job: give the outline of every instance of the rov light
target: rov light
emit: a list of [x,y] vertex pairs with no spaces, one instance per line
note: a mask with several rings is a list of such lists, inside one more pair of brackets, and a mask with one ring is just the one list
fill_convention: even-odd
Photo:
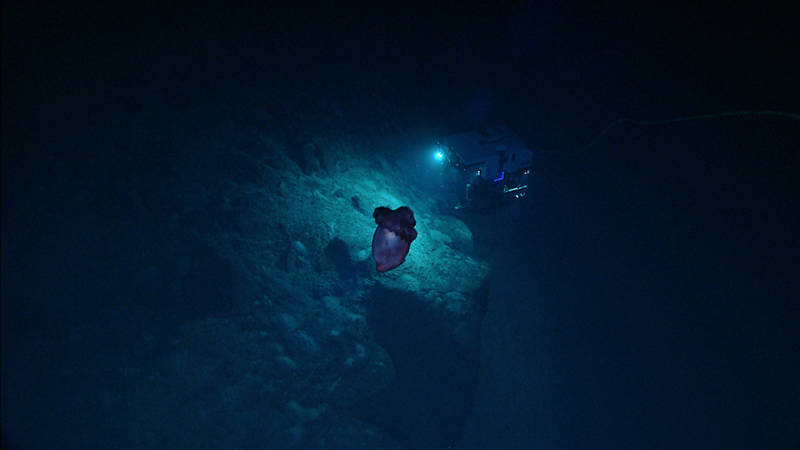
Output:
[[444,146],[438,144],[433,147],[433,156],[435,161],[439,162],[443,162],[447,157],[447,148]]
[[448,159],[448,149],[446,145],[437,144],[431,149],[433,152],[433,160],[440,164],[444,164]]

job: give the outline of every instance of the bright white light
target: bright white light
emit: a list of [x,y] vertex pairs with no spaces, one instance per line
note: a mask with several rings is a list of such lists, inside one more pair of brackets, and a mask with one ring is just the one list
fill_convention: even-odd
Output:
[[435,156],[436,159],[440,161],[443,160],[444,156],[443,152],[439,151],[437,151],[434,156]]

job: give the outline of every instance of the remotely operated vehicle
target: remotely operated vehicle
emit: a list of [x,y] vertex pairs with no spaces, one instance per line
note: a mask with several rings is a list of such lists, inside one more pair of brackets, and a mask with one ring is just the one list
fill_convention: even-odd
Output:
[[478,210],[490,208],[503,202],[522,199],[526,197],[528,189],[528,180],[531,175],[533,152],[505,126],[495,126],[479,131],[473,131],[451,135],[439,142],[435,150],[435,158],[444,164],[455,169],[461,174],[460,179],[464,184],[462,198],[455,204],[455,209]]

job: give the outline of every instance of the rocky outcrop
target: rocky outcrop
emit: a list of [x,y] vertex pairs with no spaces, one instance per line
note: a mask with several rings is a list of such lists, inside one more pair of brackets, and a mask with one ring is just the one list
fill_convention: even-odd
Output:
[[[438,423],[440,442],[427,438],[430,445],[445,445],[460,436],[458,430],[469,408],[477,370],[478,331],[487,291],[489,267],[472,254],[472,233],[459,219],[436,212],[434,201],[414,186],[414,175],[380,158],[360,158],[343,142],[306,142],[298,149],[285,147],[281,142],[263,139],[257,149],[237,154],[240,167],[229,172],[248,176],[228,176],[203,182],[179,214],[183,217],[201,215],[204,208],[214,211],[194,221],[186,231],[211,247],[233,272],[229,298],[237,303],[222,316],[194,318],[181,327],[181,337],[172,343],[165,360],[165,384],[176,383],[176,402],[197,402],[197,408],[218,407],[201,415],[208,425],[238,421],[250,430],[237,435],[220,434],[220,447],[245,447],[260,435],[273,448],[296,446],[326,448],[347,440],[344,433],[372,448],[397,446],[424,447],[408,430]],[[403,265],[387,273],[377,273],[371,257],[371,240],[375,225],[370,213],[376,206],[405,206],[414,209],[419,235]],[[301,164],[289,155],[299,151]]]

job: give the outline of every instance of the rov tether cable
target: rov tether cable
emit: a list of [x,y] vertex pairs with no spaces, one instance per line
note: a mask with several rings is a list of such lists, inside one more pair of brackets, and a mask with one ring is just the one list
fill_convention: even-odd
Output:
[[574,152],[567,152],[548,150],[542,150],[539,152],[559,154],[569,156],[577,156],[593,146],[606,134],[613,128],[619,125],[627,123],[637,125],[661,125],[680,122],[703,120],[742,116],[777,116],[784,117],[800,121],[800,114],[787,112],[768,110],[760,111],[733,111],[687,116],[682,116],[673,118],[656,120],[639,120],[627,118],[621,118],[617,119],[601,130],[590,143]]

